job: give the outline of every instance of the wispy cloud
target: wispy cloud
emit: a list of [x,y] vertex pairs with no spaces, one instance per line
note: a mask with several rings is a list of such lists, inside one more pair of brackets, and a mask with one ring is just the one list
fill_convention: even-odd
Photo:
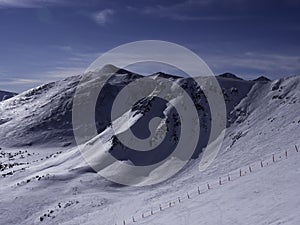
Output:
[[36,79],[32,79],[16,78],[1,78],[0,83],[0,85],[17,85],[32,84],[39,83],[40,81]]
[[18,92],[21,92],[40,85],[51,82],[63,79],[67,77],[78,75],[84,73],[88,67],[95,59],[102,54],[99,52],[92,52],[85,50],[77,51],[79,50],[71,46],[65,45],[52,45],[49,47],[57,49],[61,51],[65,54],[65,58],[60,60],[55,61],[51,61],[49,65],[42,65],[41,67],[37,68],[35,72],[27,71],[24,70],[21,74],[19,73],[12,73],[8,71],[4,68],[0,68],[0,90],[6,90]]
[[81,74],[85,71],[85,68],[81,67],[56,67],[51,70],[42,72],[35,74],[26,75],[26,77],[11,77],[0,74],[0,90],[5,90],[17,92],[22,92],[31,88],[37,87],[37,86],[51,82],[63,79],[67,77],[68,77]]
[[92,17],[96,23],[103,26],[104,25],[105,25],[111,21],[112,17],[115,13],[115,11],[111,9],[105,9],[101,11],[99,11],[97,12],[92,15]]
[[37,8],[45,6],[54,5],[58,5],[66,3],[64,2],[66,1],[58,0],[0,0],[0,8]]
[[293,55],[287,55],[271,53],[251,52],[246,52],[242,54],[225,54],[211,55],[204,58],[208,64],[215,72],[220,73],[227,71],[231,72],[248,71],[247,74],[241,74],[244,75],[252,75],[256,77],[261,74],[273,77],[278,77],[296,75],[300,73],[300,57]]
[[[237,13],[232,13],[232,11],[239,11],[235,9],[240,7],[241,3],[248,0],[186,0],[180,2],[164,5],[159,4],[145,7],[143,8],[139,8],[128,6],[127,9],[139,13],[146,15],[158,17],[165,18],[178,21],[212,21],[229,20],[240,19],[241,15]],[[218,9],[223,9],[223,11]]]
[[54,45],[56,46],[52,46],[55,47],[57,49],[58,49],[65,52],[72,52],[73,50],[73,48],[71,46],[67,45]]

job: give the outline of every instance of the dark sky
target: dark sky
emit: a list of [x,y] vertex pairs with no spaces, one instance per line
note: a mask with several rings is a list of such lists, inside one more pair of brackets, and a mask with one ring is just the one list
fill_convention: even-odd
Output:
[[179,1],[173,0],[165,1],[150,0],[146,1],[138,0],[99,1],[93,0],[0,0],[0,89],[15,91],[22,91],[40,84],[60,79],[64,77],[81,73],[102,53],[127,42],[151,39],[169,41],[185,46],[198,54],[211,68],[215,74],[226,72],[232,72],[246,79],[252,79],[264,75],[274,79],[280,77],[294,75],[299,75],[300,71],[300,1],[296,0],[267,1],[247,0],[193,0]]

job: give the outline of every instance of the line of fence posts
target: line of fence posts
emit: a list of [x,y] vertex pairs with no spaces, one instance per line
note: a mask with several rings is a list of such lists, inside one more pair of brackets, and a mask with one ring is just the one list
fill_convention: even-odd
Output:
[[[276,161],[275,156],[275,154],[272,154],[272,161],[274,162]],[[248,166],[250,174],[253,171],[251,165]],[[223,178],[219,177],[219,185],[222,185],[222,179]],[[285,150],[285,157],[288,158],[288,152],[289,151]],[[260,164],[261,168],[265,167],[264,166],[263,161],[261,161]],[[207,185],[208,190],[212,189],[211,188],[210,184],[208,182]],[[202,194],[201,193],[199,185],[197,191],[198,191],[198,195]],[[133,222],[137,222],[137,221],[134,216],[132,216],[132,220]],[[297,145],[295,145],[295,149],[298,154],[299,151]],[[159,206],[159,210],[162,211],[163,209],[161,203]],[[239,172],[240,177],[242,177],[242,169],[240,169]],[[189,193],[187,193],[187,199],[191,199],[191,197]],[[153,215],[155,214],[151,208],[150,214]],[[231,181],[231,178],[229,174],[228,175],[228,181]],[[181,199],[182,198],[178,197],[178,202],[181,203]],[[169,207],[172,207],[172,202],[169,202]],[[123,220],[123,225],[126,225],[126,220]],[[143,212],[142,214],[142,218],[145,218],[145,216]],[[115,225],[117,225],[116,223]],[[174,203],[175,205],[175,202]]]

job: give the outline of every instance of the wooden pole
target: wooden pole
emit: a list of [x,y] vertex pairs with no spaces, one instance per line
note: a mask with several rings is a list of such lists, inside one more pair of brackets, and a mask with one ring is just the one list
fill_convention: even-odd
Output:
[[220,176],[219,179],[219,185],[222,185],[222,181]]
[[199,186],[198,189],[198,193],[200,196],[201,192]]
[[272,157],[272,161],[275,162],[275,155],[273,153]]
[[242,175],[242,170],[240,168],[240,178]]
[[252,170],[251,165],[249,165],[249,171],[251,174]]
[[296,152],[300,152],[299,151],[297,147],[297,145],[295,145]]
[[261,166],[263,169],[264,165],[263,167],[263,162],[261,160]]
[[228,181],[231,181],[231,178],[229,174],[228,175]]
[[160,211],[162,211],[162,205],[161,204],[159,205]]
[[187,198],[190,199],[190,196],[187,192]]
[[211,188],[208,182],[207,184],[208,190],[212,189]]
[[133,222],[137,222],[136,221],[134,217],[133,215],[132,218]]
[[286,158],[288,158],[288,153],[286,149],[285,154]]

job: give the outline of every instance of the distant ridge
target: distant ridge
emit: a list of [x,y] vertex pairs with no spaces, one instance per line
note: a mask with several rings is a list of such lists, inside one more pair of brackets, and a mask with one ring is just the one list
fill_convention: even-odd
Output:
[[1,91],[0,89],[0,102],[8,99],[13,97],[17,95],[17,93],[8,92],[6,91]]
[[225,73],[224,73],[218,76],[220,77],[232,79],[243,80],[243,79],[231,73],[227,73],[229,72]]
[[170,79],[168,78],[178,79],[182,78],[182,77],[175,75],[169,74],[162,72],[159,72],[155,73],[149,76],[155,76]]
[[257,78],[252,81],[258,81],[265,82],[272,81],[270,79],[264,76],[261,76]]

